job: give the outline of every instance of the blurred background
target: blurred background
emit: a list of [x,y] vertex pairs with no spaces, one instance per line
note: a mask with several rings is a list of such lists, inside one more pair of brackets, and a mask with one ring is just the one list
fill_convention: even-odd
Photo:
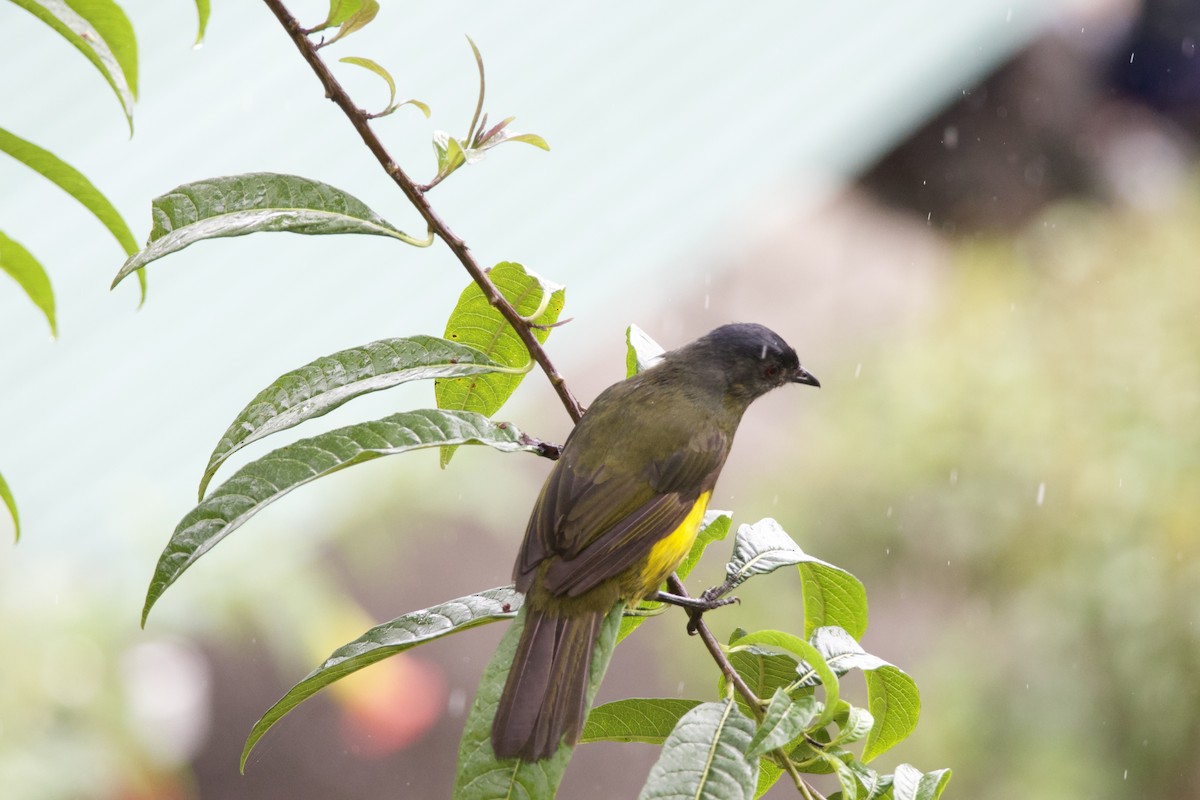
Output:
[[[474,106],[476,73],[463,33],[477,41],[488,67],[488,112],[548,139],[552,153],[506,145],[437,188],[431,202],[485,263],[514,259],[567,286],[567,324],[549,338],[550,355],[584,402],[624,374],[623,329],[633,321],[669,348],[732,319],[765,322],[794,344],[823,388],[772,393],[751,409],[712,503],[744,523],[773,515],[810,553],[853,571],[866,585],[872,610],[866,648],[912,673],[923,693],[922,723],[876,766],[953,767],[951,798],[1200,797],[1200,184],[1195,155],[1200,126],[1200,6],[1180,0],[865,2],[578,6],[387,4],[373,25],[324,52],[375,58],[396,75],[400,94],[432,105],[431,122],[409,108],[376,124],[399,161],[421,180],[433,175],[432,130],[463,134]],[[467,278],[443,246],[420,251],[370,237],[259,236],[201,244],[151,266],[145,307],[131,283],[106,291],[124,257],[109,234],[57,189],[12,160],[0,158],[0,227],[48,266],[58,300],[59,340],[12,282],[0,280],[0,466],[22,509],[23,539],[0,549],[0,797],[19,799],[448,797],[461,725],[500,625],[473,630],[384,662],[309,701],[269,733],[239,776],[237,753],[257,716],[335,648],[381,620],[509,581],[509,566],[548,462],[468,448],[443,473],[433,451],[365,464],[289,494],[217,548],[166,594],[142,631],[137,618],[154,562],[179,518],[191,508],[206,456],[237,411],[275,377],[318,356],[383,337],[439,332]],[[261,4],[217,2],[203,48],[194,49],[194,4],[125,0],[140,46],[141,87],[132,140],[110,91],[82,57],[28,13],[0,3],[0,124],[70,161],[109,196],[142,238],[151,198],[187,181],[254,170],[299,173],[348,190],[400,227],[418,231],[416,220]],[[678,617],[655,619],[619,649],[600,696],[714,697],[717,675]],[[573,798],[633,797],[659,751],[646,745],[581,746],[560,795]],[[713,616],[713,628],[800,627],[799,581],[782,572],[745,586],[742,607]],[[367,397],[250,451],[222,474],[292,438],[434,402],[429,384]],[[543,438],[562,441],[570,424],[543,377],[533,373],[500,416]],[[387,98],[377,77],[343,64],[336,71],[368,109]],[[689,582],[694,592],[719,580],[729,543],[717,545]],[[321,1],[288,4],[308,25],[324,17]]]

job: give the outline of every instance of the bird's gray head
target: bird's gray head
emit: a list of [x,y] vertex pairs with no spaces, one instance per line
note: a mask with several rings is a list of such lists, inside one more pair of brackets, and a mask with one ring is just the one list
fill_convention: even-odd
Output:
[[669,355],[671,359],[690,369],[720,377],[725,384],[725,389],[730,396],[747,403],[777,387],[789,383],[799,383],[819,387],[819,381],[801,366],[796,352],[777,334],[764,326],[752,323],[736,323],[722,326]]

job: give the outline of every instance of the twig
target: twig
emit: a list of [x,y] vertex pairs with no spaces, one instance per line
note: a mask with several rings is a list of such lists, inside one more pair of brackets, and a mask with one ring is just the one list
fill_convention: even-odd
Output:
[[445,242],[480,288],[488,301],[508,322],[517,333],[534,360],[539,364],[574,422],[581,420],[583,410],[566,385],[563,379],[534,335],[529,325],[500,293],[473,256],[463,240],[437,215],[417,185],[391,157],[371,128],[366,114],[357,107],[321,58],[316,47],[298,22],[284,6],[281,0],[263,0],[269,9],[274,13],[322,84],[327,97],[339,106],[377,160],[425,220],[430,230]]
[[[733,667],[722,649],[720,644],[701,617],[694,622],[696,631],[704,643],[710,654],[727,679],[743,697],[756,715],[761,713],[763,701],[758,698]],[[676,574],[672,573],[668,579],[668,585],[672,593],[684,598],[690,597],[682,583]]]

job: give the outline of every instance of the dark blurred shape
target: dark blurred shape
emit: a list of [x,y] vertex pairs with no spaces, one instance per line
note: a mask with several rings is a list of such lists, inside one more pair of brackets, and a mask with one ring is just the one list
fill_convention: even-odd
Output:
[[1200,61],[1194,53],[1200,42],[1200,3],[1180,0],[1150,0],[1131,21],[1114,12],[1098,19],[1069,20],[974,86],[965,87],[960,98],[876,163],[862,178],[860,183],[889,205],[920,215],[935,229],[948,234],[1018,230],[1054,202],[1068,198],[1091,199],[1115,205],[1154,209],[1163,206],[1178,191],[1200,131]]
[[1113,86],[1177,122],[1194,136],[1200,132],[1200,60],[1197,56],[1197,49],[1200,45],[1200,4],[1192,0],[1146,0],[1127,39],[1113,56],[1110,77]]

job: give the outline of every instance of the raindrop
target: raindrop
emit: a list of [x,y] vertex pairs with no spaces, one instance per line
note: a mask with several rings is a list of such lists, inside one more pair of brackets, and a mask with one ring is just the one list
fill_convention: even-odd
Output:
[[1127,780],[1128,776],[1128,768],[1125,768],[1123,776],[1123,780]]
[[710,295],[705,293],[704,300],[704,309],[708,311],[710,304]]
[[1010,24],[1012,17],[1012,10],[1011,5],[1007,10],[1005,22]]
[[1131,52],[1129,63],[1131,64],[1134,62],[1135,52]]
[[885,555],[890,555],[890,546],[886,548],[885,549]]
[[956,126],[948,126],[944,129],[942,143],[947,150],[952,150],[956,148],[958,143],[958,131]]
[[861,361],[856,366],[854,377],[857,378],[860,376],[862,367]]
[[772,504],[774,505],[778,505],[779,499],[779,494],[774,494]]
[[1043,506],[1045,495],[1045,482],[1040,482],[1037,493],[1036,503],[1038,507]]
[[889,518],[892,516],[893,510],[892,505],[887,508],[886,516]]
[[1187,58],[1191,58],[1194,57],[1196,50],[1196,41],[1190,37],[1185,37],[1182,41],[1181,47],[1183,55]]
[[950,484],[956,484],[958,479],[958,472],[957,468],[953,468],[950,472],[949,479]]

